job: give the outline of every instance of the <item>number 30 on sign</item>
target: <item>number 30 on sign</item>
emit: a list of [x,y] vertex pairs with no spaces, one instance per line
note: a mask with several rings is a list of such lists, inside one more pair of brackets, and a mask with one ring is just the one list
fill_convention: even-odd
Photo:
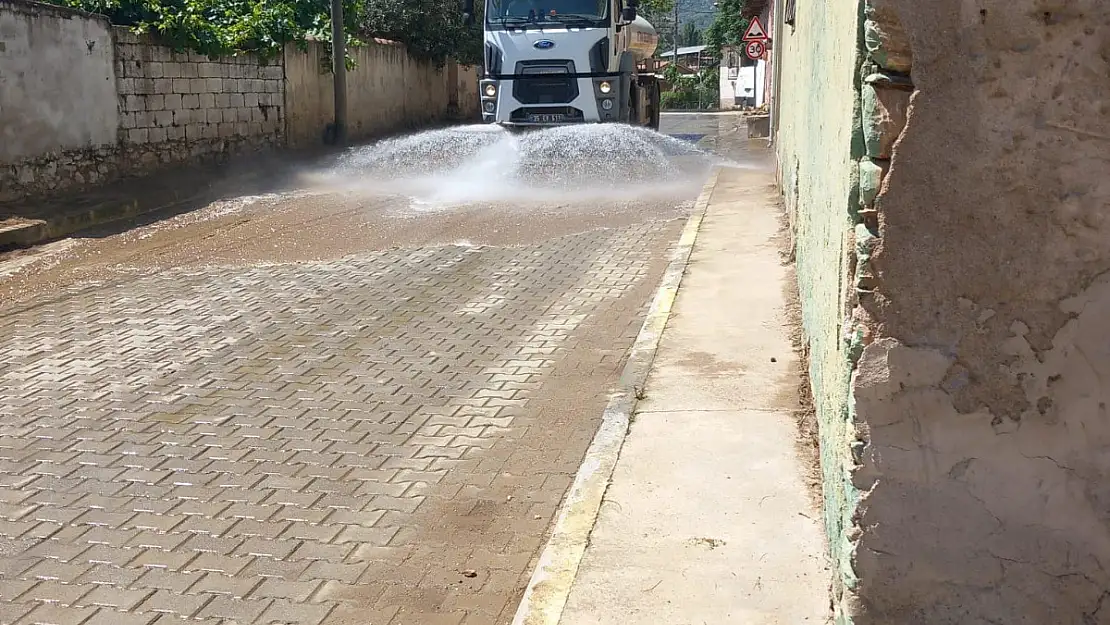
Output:
[[765,44],[760,41],[748,41],[745,46],[745,52],[748,58],[754,60],[760,59],[764,56],[766,49]]

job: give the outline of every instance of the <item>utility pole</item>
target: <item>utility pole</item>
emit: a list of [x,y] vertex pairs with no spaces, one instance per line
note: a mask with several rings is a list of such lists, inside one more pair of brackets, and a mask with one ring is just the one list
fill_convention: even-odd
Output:
[[678,0],[675,0],[674,8],[673,27],[673,43],[674,47],[673,52],[673,65],[677,71],[678,65],[679,32],[679,4]]
[[334,93],[334,112],[333,135],[335,145],[344,145],[346,141],[347,114],[346,61],[344,22],[342,0],[331,0],[332,40],[333,79]]

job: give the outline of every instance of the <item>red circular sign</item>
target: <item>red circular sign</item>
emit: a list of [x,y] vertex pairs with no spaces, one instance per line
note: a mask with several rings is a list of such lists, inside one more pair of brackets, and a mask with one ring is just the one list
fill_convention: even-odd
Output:
[[751,41],[746,43],[745,51],[748,58],[755,60],[760,59],[764,56],[766,49],[765,44],[759,41]]

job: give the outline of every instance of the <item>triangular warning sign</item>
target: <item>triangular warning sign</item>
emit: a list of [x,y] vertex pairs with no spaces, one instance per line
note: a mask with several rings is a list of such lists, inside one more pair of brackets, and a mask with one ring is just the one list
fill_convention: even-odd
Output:
[[766,40],[769,38],[766,31],[760,21],[758,17],[753,17],[750,22],[746,31],[743,37],[743,41],[761,41]]

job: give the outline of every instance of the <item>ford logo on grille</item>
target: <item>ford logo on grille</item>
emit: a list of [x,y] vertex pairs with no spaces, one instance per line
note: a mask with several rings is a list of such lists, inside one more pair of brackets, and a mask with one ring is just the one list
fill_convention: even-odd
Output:
[[553,41],[547,40],[539,40],[533,44],[535,48],[543,50],[547,50],[552,48],[556,45]]

